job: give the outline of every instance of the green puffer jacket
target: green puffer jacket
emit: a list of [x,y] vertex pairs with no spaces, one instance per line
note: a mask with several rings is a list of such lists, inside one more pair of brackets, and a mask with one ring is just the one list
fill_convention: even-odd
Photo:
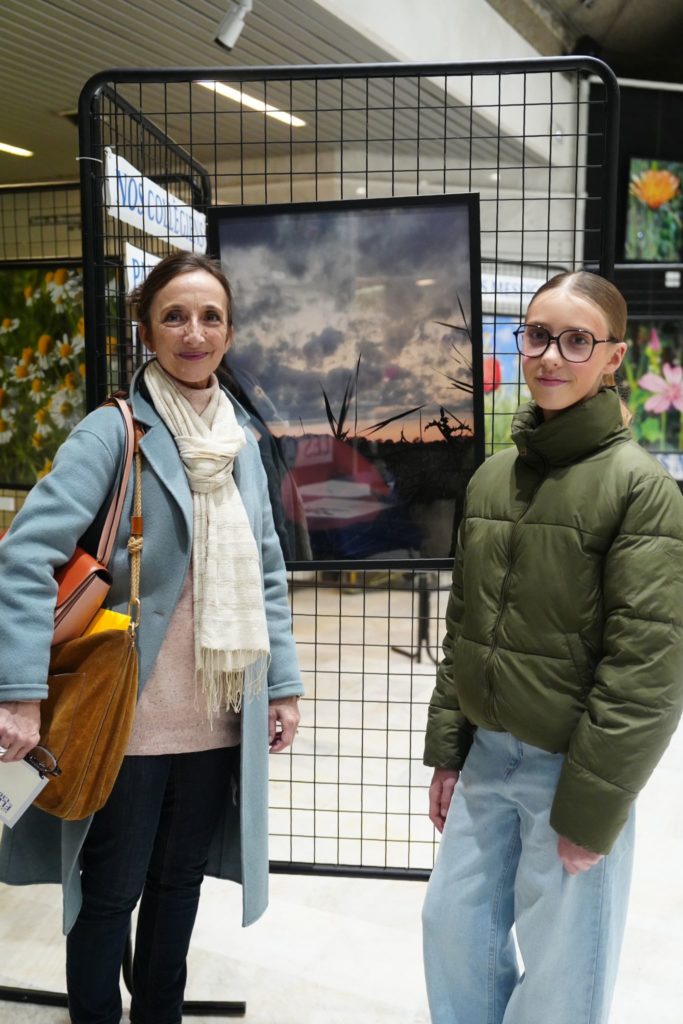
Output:
[[430,705],[424,759],[426,765],[459,769],[464,763],[476,727],[509,732],[521,741],[566,756],[551,812],[551,826],[560,834],[595,852],[608,852],[626,820],[631,805],[660,758],[677,726],[683,702],[683,499],[674,480],[634,442],[622,424],[617,394],[609,389],[545,422],[533,403],[519,410],[513,422],[513,447],[493,456],[476,472],[470,483],[458,541],[442,661]]

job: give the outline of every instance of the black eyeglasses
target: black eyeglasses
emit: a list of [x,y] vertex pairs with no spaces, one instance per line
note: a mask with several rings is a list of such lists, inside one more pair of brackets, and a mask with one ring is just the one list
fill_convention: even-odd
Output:
[[46,747],[40,746],[35,746],[23,759],[42,776],[46,775],[54,777],[61,775],[61,770],[55,757]]
[[523,356],[531,358],[538,358],[544,354],[552,342],[556,342],[561,357],[568,361],[578,363],[587,361],[591,358],[595,346],[599,344],[618,342],[616,338],[597,340],[592,333],[586,330],[570,329],[565,330],[555,337],[544,327],[532,324],[525,324],[517,328],[514,332],[518,351]]

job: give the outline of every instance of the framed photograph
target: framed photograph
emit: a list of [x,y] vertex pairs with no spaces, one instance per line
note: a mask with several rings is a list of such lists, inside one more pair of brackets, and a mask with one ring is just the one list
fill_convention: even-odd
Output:
[[56,450],[85,412],[85,347],[81,266],[75,261],[53,261],[3,263],[0,267],[0,486],[28,488],[49,471]]
[[514,331],[519,325],[520,317],[516,315],[483,313],[482,335],[483,341],[483,393],[486,448],[487,452],[494,452],[504,447],[512,447],[511,429],[513,416],[520,405],[531,398],[521,371],[520,358],[517,351]]
[[478,196],[465,195],[217,208],[209,211],[209,246],[220,258],[233,287],[236,339],[226,361],[230,387],[252,416],[268,473],[276,524],[288,562],[448,557],[452,552],[466,484],[484,455]]
[[676,263],[683,261],[683,162],[635,158],[631,158],[629,164],[629,181],[625,233],[625,247],[624,256],[626,260],[647,263],[670,262]]
[[629,347],[620,372],[628,386],[628,403],[633,416],[631,428],[638,442],[659,458],[678,480],[683,480],[683,320],[670,318],[629,319],[626,338]]

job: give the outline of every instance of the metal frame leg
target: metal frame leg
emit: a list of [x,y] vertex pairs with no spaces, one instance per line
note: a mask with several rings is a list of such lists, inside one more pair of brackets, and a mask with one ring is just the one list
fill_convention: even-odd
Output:
[[[67,994],[63,993],[29,988],[0,986],[0,1002],[8,1002],[68,1008]],[[183,1006],[183,1016],[198,1016],[239,1017],[246,1015],[246,1002],[242,1001],[184,1001]],[[129,930],[126,942],[122,967],[122,976],[128,992],[132,993],[132,973],[133,951],[131,934]]]
[[[183,1016],[189,1016],[243,1017],[246,1013],[246,1001],[209,1001],[201,1000],[195,1001],[183,1001]],[[129,993],[132,993],[132,979],[133,947],[131,935],[129,930],[124,951],[124,956],[122,964],[122,974],[125,985]]]
[[16,987],[0,986],[0,1002],[10,1002],[67,1008],[68,1003],[66,994],[44,990]]
[[431,605],[431,595],[428,585],[427,574],[421,571],[418,575],[418,613],[417,622],[418,626],[417,645],[415,650],[411,651],[392,645],[391,650],[420,663],[422,659],[422,649],[424,648],[428,657],[434,664],[438,664],[438,657],[432,653],[429,643],[430,609]]

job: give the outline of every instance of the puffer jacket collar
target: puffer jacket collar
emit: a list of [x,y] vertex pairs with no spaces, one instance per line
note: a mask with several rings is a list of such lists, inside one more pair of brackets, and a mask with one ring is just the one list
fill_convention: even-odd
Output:
[[582,459],[598,450],[629,439],[630,433],[622,424],[620,401],[615,389],[605,388],[592,398],[571,407],[548,421],[543,420],[541,408],[533,401],[519,408],[513,419],[511,435],[522,459],[529,464],[538,468],[567,465]]

